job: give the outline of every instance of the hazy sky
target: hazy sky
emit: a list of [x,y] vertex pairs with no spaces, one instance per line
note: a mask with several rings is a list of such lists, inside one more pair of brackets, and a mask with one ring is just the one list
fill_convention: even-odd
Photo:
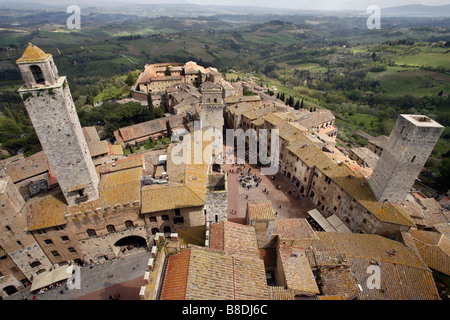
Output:
[[[328,10],[365,10],[370,5],[377,5],[382,8],[412,4],[416,4],[433,5],[431,6],[450,4],[450,0],[164,0],[126,0],[128,2],[149,3],[188,3],[199,4],[222,5],[252,5],[262,7],[271,7],[284,8],[303,9],[307,10],[311,9]],[[125,0],[112,0],[115,2],[124,2]],[[112,2],[110,0],[93,0],[96,1],[105,1]]]
[[[434,6],[441,5],[450,4],[450,0],[14,0],[13,2],[34,2],[45,3],[51,5],[64,5],[68,3],[75,5],[84,5],[88,4],[93,6],[97,3],[107,4],[120,2],[123,3],[168,3],[186,3],[206,5],[228,5],[237,6],[242,5],[263,7],[286,8],[310,10],[365,10],[370,5],[377,5],[381,8],[392,7],[411,4],[421,4]],[[0,0],[0,4],[3,3],[10,4],[12,0]]]

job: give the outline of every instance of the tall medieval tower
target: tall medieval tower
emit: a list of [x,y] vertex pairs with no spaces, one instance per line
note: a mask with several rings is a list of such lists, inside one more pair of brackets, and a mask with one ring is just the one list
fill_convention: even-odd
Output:
[[69,88],[67,81],[65,76],[59,76],[51,54],[47,54],[43,51],[30,43],[21,58],[16,61],[25,84],[19,91],[33,125],[62,191],[69,206],[98,198],[99,194],[98,187],[99,180],[86,143]]
[[206,81],[201,85],[201,89],[202,97],[200,103],[200,118],[202,129],[211,129],[218,130],[222,133],[224,121],[224,111],[225,105],[223,101],[223,94],[222,87],[218,84]]
[[377,164],[369,181],[369,184],[378,201],[390,201],[398,204],[402,204],[431,153],[444,129],[443,126],[426,116],[420,115],[400,115],[388,139],[387,145],[384,150]]

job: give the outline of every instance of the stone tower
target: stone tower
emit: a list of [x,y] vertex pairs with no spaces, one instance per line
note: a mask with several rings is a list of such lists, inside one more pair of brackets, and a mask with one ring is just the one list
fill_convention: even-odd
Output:
[[378,201],[388,201],[399,204],[402,204],[427,160],[444,129],[444,127],[428,117],[421,115],[400,115],[388,139],[387,145],[378,161],[376,166],[370,179],[369,184]]
[[99,180],[86,143],[71,95],[66,77],[59,76],[51,54],[47,54],[43,51],[30,43],[21,58],[16,61],[25,84],[19,91],[41,144],[60,186],[68,205],[73,205],[98,198],[98,186]]
[[222,133],[224,121],[224,111],[225,105],[223,101],[222,91],[222,87],[218,84],[206,81],[201,85],[201,89],[202,97],[200,103],[200,118],[202,129],[208,129],[213,128],[218,130]]

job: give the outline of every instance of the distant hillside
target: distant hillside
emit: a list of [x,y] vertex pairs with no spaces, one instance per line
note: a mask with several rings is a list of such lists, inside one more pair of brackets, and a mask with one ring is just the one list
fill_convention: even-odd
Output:
[[450,4],[448,5],[437,6],[415,5],[409,5],[396,7],[386,8],[381,10],[382,15],[387,16],[412,16],[435,17],[450,17]]

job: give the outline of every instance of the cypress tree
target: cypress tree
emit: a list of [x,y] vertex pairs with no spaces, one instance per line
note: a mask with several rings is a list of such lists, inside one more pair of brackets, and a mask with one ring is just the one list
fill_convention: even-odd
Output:
[[171,137],[172,133],[172,131],[169,121],[166,121],[167,136],[170,137]]

